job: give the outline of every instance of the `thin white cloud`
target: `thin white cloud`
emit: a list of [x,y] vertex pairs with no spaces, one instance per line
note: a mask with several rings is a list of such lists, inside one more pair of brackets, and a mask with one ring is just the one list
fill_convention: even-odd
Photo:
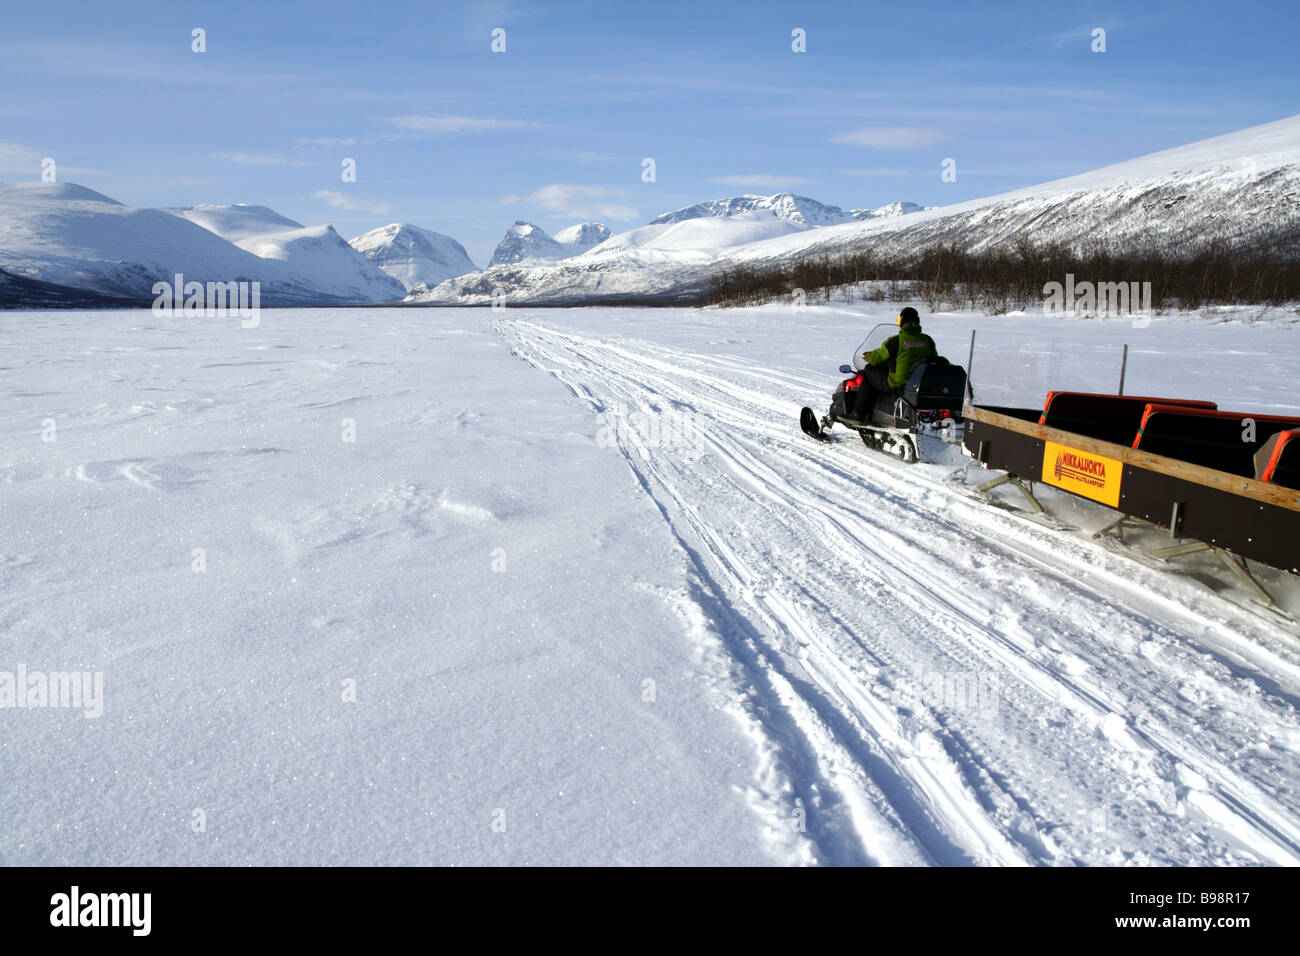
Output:
[[363,212],[375,215],[385,214],[391,210],[391,204],[373,201],[362,198],[349,196],[341,192],[333,190],[318,190],[312,194],[312,198],[321,199],[332,207],[346,211]]
[[499,198],[499,202],[504,205],[508,205],[516,203],[521,199],[517,194],[508,194]]
[[211,154],[213,158],[242,165],[269,166],[304,167],[315,166],[312,162],[291,159],[275,155],[263,154],[231,153]]
[[388,118],[387,122],[407,132],[437,136],[487,132],[509,129],[532,128],[540,125],[532,121],[450,115],[407,115]]
[[[34,180],[40,179],[43,171],[43,162],[47,155],[37,150],[20,144],[8,142],[0,142],[0,174],[20,176]],[[104,175],[100,171],[82,167],[66,166],[58,162],[58,156],[53,156],[56,175],[61,178],[66,175]]]
[[844,132],[831,137],[830,142],[863,147],[878,150],[903,150],[928,148],[944,140],[944,134],[939,130],[928,128],[900,126],[894,127],[867,127]]
[[321,137],[312,137],[310,138],[299,138],[295,139],[295,144],[302,146],[317,147],[344,147],[356,145],[360,140],[351,137],[343,138]]
[[711,183],[734,186],[745,187],[781,189],[810,184],[812,180],[798,177],[766,174],[747,174],[716,177],[708,179]]
[[639,214],[635,208],[609,201],[626,195],[625,190],[593,185],[569,184],[549,184],[528,195],[523,201],[533,203],[556,215],[579,219],[610,219],[622,221],[636,219]]
[[841,170],[840,174],[845,175],[864,177],[889,177],[900,178],[908,175],[908,170],[900,168],[885,168],[876,167],[872,168],[858,168]]
[[30,173],[37,177],[40,173],[43,156],[39,151],[14,143],[0,142],[0,171],[8,173]]
[[586,164],[610,164],[623,161],[621,157],[608,153],[589,150],[571,150],[555,148],[550,151],[559,158],[569,161]]

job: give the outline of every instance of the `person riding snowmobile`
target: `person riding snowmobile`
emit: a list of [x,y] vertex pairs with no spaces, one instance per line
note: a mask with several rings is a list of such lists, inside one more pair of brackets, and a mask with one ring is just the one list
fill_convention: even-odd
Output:
[[899,332],[885,341],[879,348],[862,354],[868,366],[863,369],[860,386],[852,414],[857,420],[870,421],[877,396],[900,391],[904,387],[917,366],[938,356],[937,349],[932,338],[923,333],[917,310],[911,307],[903,308],[898,317]]

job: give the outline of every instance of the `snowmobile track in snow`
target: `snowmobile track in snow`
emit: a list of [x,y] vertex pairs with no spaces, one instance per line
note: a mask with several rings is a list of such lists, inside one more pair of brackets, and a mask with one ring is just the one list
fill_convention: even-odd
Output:
[[[1223,599],[1094,543],[1053,532],[976,502],[944,484],[951,466],[906,465],[864,452],[856,443],[810,443],[790,423],[808,397],[827,392],[827,381],[724,356],[670,349],[647,342],[586,336],[525,320],[508,319],[495,326],[520,359],[554,376],[594,410],[690,559],[698,602],[733,659],[730,673],[702,675],[741,700],[777,763],[758,788],[769,828],[792,824],[803,808],[812,858],[827,863],[1300,863],[1300,802],[1296,795],[1300,658],[1284,630],[1244,614]],[[690,421],[673,445],[629,426],[628,412]]]

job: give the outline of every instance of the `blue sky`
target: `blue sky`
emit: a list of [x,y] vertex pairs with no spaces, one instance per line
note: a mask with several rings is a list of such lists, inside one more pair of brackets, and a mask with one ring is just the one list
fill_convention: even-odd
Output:
[[[1300,112],[1297,3],[1004,3],[626,3],[240,2],[116,2],[110,3],[4,3],[0,13],[0,180],[39,179],[41,157],[55,157],[61,180],[83,183],[130,205],[258,202],[305,223],[331,222],[347,237],[388,222],[406,221],[455,236],[482,265],[510,222],[523,218],[550,230],[594,218],[620,232],[662,212],[708,198],[787,189],[849,209],[903,199],[931,205],[961,201],[1071,174]],[[207,53],[191,52],[191,30],[206,30]],[[357,182],[341,182],[342,159],[356,159]],[[506,52],[491,52],[491,30],[505,29]],[[793,29],[806,30],[806,53],[791,51]],[[1106,29],[1106,52],[1092,52],[1093,29]],[[656,160],[656,181],[641,181],[644,157]],[[956,162],[956,181],[942,182],[941,162]]]

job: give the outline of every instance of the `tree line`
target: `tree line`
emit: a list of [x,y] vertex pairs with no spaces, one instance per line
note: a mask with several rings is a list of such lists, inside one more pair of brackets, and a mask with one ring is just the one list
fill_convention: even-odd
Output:
[[789,299],[854,301],[854,297],[877,301],[923,301],[931,311],[978,309],[993,314],[1044,306],[1046,283],[1064,283],[1068,274],[1077,283],[1150,283],[1152,310],[1192,310],[1209,306],[1253,304],[1279,306],[1300,302],[1300,261],[1281,259],[1263,252],[1241,252],[1222,240],[1211,241],[1192,254],[1175,256],[1155,248],[1115,249],[1100,243],[1084,250],[1060,244],[1035,245],[1025,237],[1013,244],[971,251],[953,243],[933,245],[911,253],[863,249],[759,266],[737,264],[713,276],[705,301],[718,306],[744,306]]

